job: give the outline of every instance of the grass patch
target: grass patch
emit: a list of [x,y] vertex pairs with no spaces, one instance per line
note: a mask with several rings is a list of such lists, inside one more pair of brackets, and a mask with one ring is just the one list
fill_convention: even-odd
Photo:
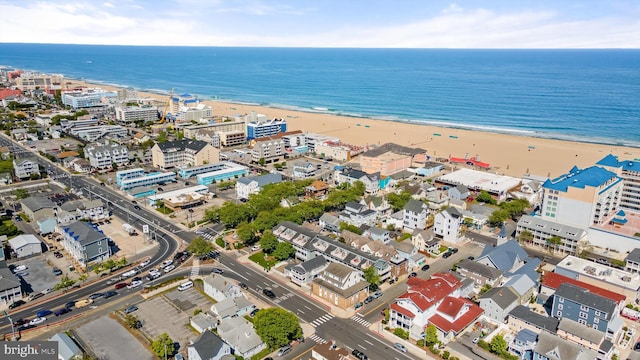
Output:
[[449,248],[446,246],[440,245],[438,249],[438,254],[441,254],[447,252]]
[[252,254],[249,258],[250,260],[256,263],[264,268],[268,268],[266,267],[272,268],[277,262],[277,260],[273,259],[269,260],[265,259],[264,255],[262,252],[258,252],[254,254]]
[[267,347],[257,354],[251,357],[251,360],[258,360],[263,359],[269,355],[272,351]]
[[156,210],[161,213],[165,215],[168,215],[173,213],[173,210],[170,209],[164,206],[160,206],[162,207],[157,207]]

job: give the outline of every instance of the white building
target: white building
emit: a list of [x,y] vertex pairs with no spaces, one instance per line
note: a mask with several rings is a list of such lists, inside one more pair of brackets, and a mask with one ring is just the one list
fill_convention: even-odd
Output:
[[127,136],[128,132],[127,128],[117,125],[101,125],[99,126],[77,127],[71,128],[68,132],[74,136],[85,140],[89,142],[93,142],[100,139],[108,137],[123,137]]
[[28,179],[32,174],[36,174],[40,175],[39,164],[31,159],[29,158],[19,158],[13,160],[13,164],[16,177],[20,179]]
[[157,107],[148,105],[146,106],[120,106],[115,108],[116,118],[117,121],[126,123],[136,121],[153,121],[158,120],[158,111]]
[[116,100],[118,95],[116,91],[108,91],[101,89],[86,89],[82,91],[68,91],[62,93],[62,101],[64,105],[73,107],[74,108],[85,108],[105,105],[108,104],[109,100]]
[[435,234],[440,237],[445,241],[454,244],[458,243],[461,239],[460,232],[464,220],[460,211],[453,207],[450,207],[440,212],[435,215],[433,230]]
[[466,186],[468,190],[480,192],[483,189],[500,201],[506,199],[509,192],[518,188],[521,183],[520,179],[504,175],[499,175],[486,172],[463,168],[439,177],[436,179],[438,182],[452,186],[462,185]]
[[104,145],[98,144],[93,144],[86,147],[84,151],[85,156],[89,161],[92,167],[98,169],[104,169],[111,168],[114,163],[118,166],[123,166],[129,164],[129,155],[127,147],[125,145],[115,144],[108,144]]
[[406,204],[403,209],[403,224],[404,228],[412,230],[415,229],[425,229],[426,225],[426,221],[428,210],[427,205],[421,201],[413,199],[410,199]]
[[23,234],[8,240],[9,244],[11,248],[16,254],[17,258],[22,258],[43,253],[42,252],[42,245],[41,241],[37,239],[35,235],[29,234]]
[[265,185],[282,182],[282,175],[277,173],[268,174],[254,177],[244,177],[237,180],[235,188],[236,190],[236,195],[238,199],[248,200],[250,195],[259,193]]

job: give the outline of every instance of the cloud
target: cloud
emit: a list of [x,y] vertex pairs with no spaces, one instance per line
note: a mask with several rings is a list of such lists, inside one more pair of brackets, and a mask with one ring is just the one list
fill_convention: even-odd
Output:
[[104,2],[103,5],[103,6],[111,8],[115,8],[115,5],[112,4],[108,2]]

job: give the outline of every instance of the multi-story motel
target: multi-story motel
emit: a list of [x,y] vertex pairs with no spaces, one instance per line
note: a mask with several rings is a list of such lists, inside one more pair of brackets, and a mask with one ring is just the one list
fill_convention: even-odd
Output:
[[315,153],[326,158],[330,158],[339,161],[345,162],[351,160],[352,156],[356,155],[362,152],[362,148],[355,147],[340,143],[326,141],[315,145]]
[[152,149],[152,162],[154,167],[165,169],[176,167],[188,166],[189,167],[217,163],[219,160],[219,150],[215,148],[210,144],[203,141],[191,140],[178,140],[160,143],[156,143]]
[[38,89],[43,90],[58,90],[62,89],[64,78],[62,75],[52,75],[37,73],[22,73],[20,77],[16,79],[16,87],[23,91],[33,91]]
[[438,183],[454,187],[458,185],[462,185],[466,186],[468,190],[478,192],[485,190],[499,201],[505,200],[510,191],[518,188],[521,183],[520,179],[508,176],[493,174],[481,171],[463,168],[445,175],[435,178]]
[[176,174],[172,172],[158,172],[146,174],[143,168],[136,168],[134,169],[118,171],[116,173],[116,184],[124,191],[139,187],[151,186],[165,183],[178,181],[177,180]]
[[204,125],[198,125],[188,126],[183,128],[185,138],[194,138],[198,140],[210,142],[215,147],[230,147],[244,144],[246,141],[246,123],[243,121],[233,121],[229,122],[223,122]]
[[283,133],[287,131],[287,122],[283,119],[273,119],[266,121],[251,121],[246,124],[247,130],[247,139],[249,140],[262,138],[275,135],[279,133]]
[[426,150],[417,148],[411,148],[392,143],[387,143],[364,152],[360,155],[360,163],[362,171],[369,173],[374,173],[379,172],[381,176],[386,176],[394,174],[407,169],[417,163],[426,161]]
[[77,127],[71,128],[68,132],[72,135],[82,139],[88,142],[93,142],[100,139],[108,137],[122,137],[127,136],[128,130],[122,126],[116,125],[101,125],[99,126]]
[[69,131],[75,128],[85,128],[97,126],[100,120],[96,117],[91,117],[87,116],[87,117],[75,120],[61,119],[60,124],[63,131]]
[[[523,215],[517,224],[516,233],[518,237],[524,230],[532,234],[531,239],[526,240],[527,244],[539,247],[544,249],[549,248],[556,252],[573,255],[577,253],[579,249],[580,243],[586,241],[587,233],[585,229],[567,225],[543,219],[537,216]],[[551,244],[547,241],[554,236],[559,236],[562,242],[559,245]]]
[[154,207],[158,200],[163,201],[167,199],[176,198],[186,195],[190,194],[194,194],[205,195],[209,193],[208,187],[203,185],[196,185],[189,187],[185,188],[167,192],[157,193],[154,195],[148,197],[148,204]]
[[87,89],[83,91],[70,91],[62,93],[62,101],[64,105],[77,109],[78,108],[86,108],[106,105],[110,99],[113,100],[117,99],[118,94],[114,91],[108,91],[100,89]]
[[153,121],[158,120],[158,111],[157,107],[149,105],[142,106],[119,106],[115,108],[116,118],[117,121],[126,123],[134,121]]
[[111,168],[114,163],[118,166],[122,166],[129,163],[129,155],[127,147],[125,145],[113,144],[108,144],[104,145],[98,144],[86,146],[84,150],[85,156],[89,161],[92,167],[98,169],[104,169]]
[[65,249],[81,266],[86,268],[87,264],[94,262],[98,263],[106,260],[110,257],[111,253],[110,247],[108,243],[109,238],[102,233],[98,228],[86,222],[76,222],[65,226],[58,224],[56,232],[62,234],[63,237],[62,244]]
[[621,178],[623,183],[619,206],[622,209],[636,212],[640,212],[640,161],[634,160],[625,160],[619,161],[617,157],[610,154],[595,164],[601,166],[617,174],[617,176]]
[[[304,143],[298,144],[306,146],[309,152],[316,152],[316,145],[319,144],[329,142],[337,143],[340,142],[340,139],[335,137],[329,136],[323,134],[309,133],[304,133]],[[287,144],[287,147],[296,147],[292,144]]]
[[220,163],[209,164],[187,168],[181,168],[178,173],[180,177],[186,180],[187,179],[201,175],[205,176],[201,178],[208,180],[208,184],[219,181],[245,176],[247,173],[247,168],[243,166],[230,162],[218,162]]
[[271,137],[261,138],[257,140],[251,141],[254,143],[251,152],[252,162],[256,163],[260,162],[260,159],[263,159],[267,162],[271,162],[276,161],[280,159],[284,156],[285,152],[284,140],[281,137],[275,136]]

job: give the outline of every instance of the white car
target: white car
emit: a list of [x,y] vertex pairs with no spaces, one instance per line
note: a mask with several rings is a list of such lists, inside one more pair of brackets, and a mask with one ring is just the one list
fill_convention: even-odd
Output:
[[146,260],[142,262],[139,265],[140,268],[144,267],[150,264],[150,260]]
[[131,277],[136,275],[138,273],[137,270],[131,270],[122,274],[122,277],[125,278]]
[[251,249],[253,251],[261,250],[260,249],[260,245],[258,244],[256,244],[252,246]]
[[178,288],[179,291],[183,291],[193,287],[194,285],[195,284],[191,281],[187,281],[179,285]]
[[133,289],[142,285],[143,283],[142,281],[136,280],[137,281],[132,281],[127,287],[127,289]]
[[28,323],[31,325],[38,325],[43,323],[47,320],[46,317],[38,317],[33,319]]
[[162,266],[165,267],[169,266],[173,264],[173,260],[172,259],[168,259],[163,262]]
[[43,290],[42,289],[42,293],[45,295],[48,294],[54,290],[51,288],[47,288]]
[[168,273],[175,269],[175,266],[173,265],[169,265],[164,268],[164,272],[167,273]]
[[148,273],[151,275],[155,275],[153,276],[161,274],[161,270],[159,269],[153,269]]

